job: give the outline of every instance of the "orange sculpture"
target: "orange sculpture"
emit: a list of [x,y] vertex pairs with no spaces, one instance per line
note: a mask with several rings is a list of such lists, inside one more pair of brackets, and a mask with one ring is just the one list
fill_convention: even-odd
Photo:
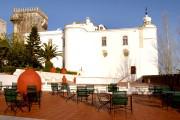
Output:
[[30,85],[35,85],[37,89],[38,92],[41,91],[41,84],[42,86],[41,78],[36,71],[31,68],[27,68],[23,73],[22,72],[18,79],[17,86],[18,92],[23,93],[21,94],[26,94],[27,92],[27,86]]

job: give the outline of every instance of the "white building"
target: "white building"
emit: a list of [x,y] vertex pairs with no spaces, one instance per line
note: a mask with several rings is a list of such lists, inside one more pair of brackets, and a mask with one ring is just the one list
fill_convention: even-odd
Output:
[[82,76],[95,77],[109,77],[114,78],[112,77],[121,78],[129,78],[131,69],[131,66],[134,66],[136,70],[135,78],[139,78],[144,75],[158,75],[158,53],[156,48],[157,44],[157,30],[156,26],[151,23],[151,18],[146,14],[143,20],[143,25],[133,28],[112,29],[108,29],[101,25],[95,26],[87,17],[85,22],[79,23],[74,22],[71,24],[65,26],[64,31],[64,37],[65,41],[64,54],[65,66],[67,70],[79,71]]
[[[151,18],[146,14],[143,20],[143,24],[140,26],[132,28],[108,29],[102,24],[97,26],[92,23],[88,17],[85,22],[79,23],[74,22],[71,24],[65,26],[64,31],[60,30],[55,31],[39,32],[42,43],[46,43],[50,40],[52,40],[52,43],[58,46],[58,51],[63,51],[64,55],[64,59],[60,56],[51,60],[55,67],[63,68],[63,63],[67,70],[80,72],[81,76],[92,77],[112,78],[125,79],[137,79],[144,75],[158,75],[158,63],[157,40],[157,29],[155,25],[151,23]],[[131,71],[132,65],[136,70],[136,74],[131,75]]]

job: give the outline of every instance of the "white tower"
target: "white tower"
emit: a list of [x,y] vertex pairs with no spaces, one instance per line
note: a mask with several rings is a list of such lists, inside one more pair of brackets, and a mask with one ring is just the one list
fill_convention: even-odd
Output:
[[146,8],[145,17],[143,19],[144,23],[143,24],[140,28],[140,49],[139,54],[140,52],[139,64],[137,65],[139,65],[138,69],[139,69],[137,74],[139,74],[139,76],[146,75],[157,75],[158,73],[158,58],[157,41],[157,29],[155,25],[151,23],[153,22],[152,21],[151,17],[148,16],[147,10]]

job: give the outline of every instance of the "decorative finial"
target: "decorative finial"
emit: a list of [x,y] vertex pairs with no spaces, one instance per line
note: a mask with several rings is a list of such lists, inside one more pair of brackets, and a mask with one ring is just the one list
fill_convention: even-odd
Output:
[[147,6],[145,10],[145,15],[148,15]]

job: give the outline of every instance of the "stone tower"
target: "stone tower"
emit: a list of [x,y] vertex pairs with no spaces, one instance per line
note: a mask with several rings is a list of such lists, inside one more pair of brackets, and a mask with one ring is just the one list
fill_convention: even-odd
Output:
[[22,34],[27,33],[31,31],[32,26],[37,26],[39,32],[42,31],[46,31],[48,26],[48,19],[47,15],[38,8],[14,8],[13,13],[10,19],[14,25],[14,33],[19,33],[17,34],[24,35]]

